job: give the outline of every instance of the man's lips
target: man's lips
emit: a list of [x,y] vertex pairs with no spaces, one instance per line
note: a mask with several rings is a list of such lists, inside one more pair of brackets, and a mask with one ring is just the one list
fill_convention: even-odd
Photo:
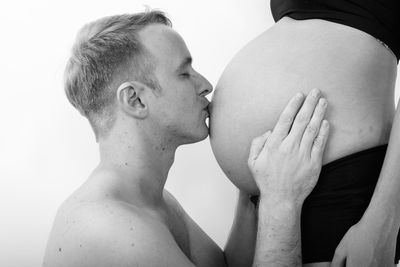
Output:
[[208,106],[204,108],[203,107],[203,112],[204,110],[207,114],[207,117],[209,117],[210,113],[208,107]]
[[208,99],[204,98],[202,100],[204,107],[204,108],[208,108],[210,105],[210,101],[209,103]]
[[209,113],[210,102],[207,101],[207,102],[204,108],[202,109],[205,110]]
[[208,109],[207,107],[203,109],[203,110],[205,114],[205,122],[207,126],[207,128],[209,128],[209,124],[210,114]]

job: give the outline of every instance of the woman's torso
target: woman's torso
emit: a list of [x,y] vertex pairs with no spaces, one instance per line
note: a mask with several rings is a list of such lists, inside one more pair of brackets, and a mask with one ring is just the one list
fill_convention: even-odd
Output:
[[218,83],[212,100],[211,129],[211,142],[214,153],[221,167],[232,181],[241,189],[253,194],[258,193],[246,165],[250,141],[256,136],[274,127],[278,117],[288,101],[298,91],[306,93],[313,88],[319,88],[330,104],[327,117],[331,124],[330,138],[323,159],[324,164],[352,153],[387,142],[394,112],[394,89],[397,67],[394,55],[373,37],[359,30],[343,25],[316,19],[300,21],[285,17],[243,48],[227,66]]

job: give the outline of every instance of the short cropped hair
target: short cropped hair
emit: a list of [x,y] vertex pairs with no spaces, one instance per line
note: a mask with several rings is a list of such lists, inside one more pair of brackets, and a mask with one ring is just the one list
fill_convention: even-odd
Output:
[[127,14],[105,17],[87,24],[79,31],[65,70],[64,81],[64,86],[67,97],[71,104],[84,116],[88,119],[95,133],[96,139],[106,135],[115,123],[113,104],[116,98],[116,77],[120,77],[129,72],[127,79],[133,78],[153,88],[159,88],[158,82],[154,75],[154,68],[151,56],[141,42],[138,32],[146,26],[152,24],[162,24],[172,27],[172,23],[163,12],[154,10],[147,10],[143,12],[134,14]]

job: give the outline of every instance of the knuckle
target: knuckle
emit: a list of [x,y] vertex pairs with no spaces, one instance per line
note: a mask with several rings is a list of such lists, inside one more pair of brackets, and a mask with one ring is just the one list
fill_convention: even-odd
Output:
[[327,107],[328,103],[328,101],[323,97],[319,99],[319,106],[323,109],[325,109]]
[[309,101],[314,101],[319,99],[320,98],[319,94],[311,94],[309,99],[311,100]]
[[315,106],[317,102],[319,97],[310,95],[309,98],[308,96],[304,104],[304,105],[308,107],[313,107]]
[[321,98],[318,103],[316,110],[320,113],[324,113],[326,111],[327,105],[327,101],[323,98]]
[[317,106],[314,112],[312,117],[315,118],[322,118],[324,116],[325,110],[325,109],[319,106]]
[[310,179],[309,178],[310,183],[312,182],[316,182],[319,176],[320,171],[320,167],[319,165],[321,164],[313,164],[309,169],[309,171],[308,171]]
[[312,166],[310,171],[313,176],[317,176],[318,178],[320,171],[321,167],[321,163],[319,161],[318,163],[314,163]]
[[284,150],[284,145],[280,142],[271,142],[270,144],[266,144],[265,149],[268,152],[266,153],[277,155],[282,154],[282,153]]
[[273,151],[278,148],[279,144],[278,146],[278,142],[277,142],[272,139],[267,142],[266,143],[264,147],[267,150]]
[[293,121],[294,116],[287,114],[283,114],[281,117],[280,122],[283,124],[291,124]]
[[309,93],[308,97],[309,96],[308,98],[315,99],[321,98],[320,97],[320,93],[321,93],[319,89],[315,88]]
[[316,125],[310,123],[310,124],[307,125],[306,130],[307,133],[310,134],[316,135],[319,129],[316,126]]
[[294,100],[290,102],[289,107],[292,108],[291,112],[296,112],[297,110],[304,100],[304,96],[303,93],[298,93],[291,99]]
[[318,136],[314,141],[314,146],[320,148],[318,147],[322,147],[323,143],[322,136]]
[[290,154],[294,152],[295,148],[295,146],[292,140],[287,140],[283,143],[282,144],[281,149],[281,153],[286,154]]
[[295,112],[295,108],[296,110],[300,104],[301,100],[296,98],[295,98],[293,102],[290,103],[289,107],[291,112]]
[[309,122],[309,116],[308,116],[304,114],[299,114],[296,118],[296,123],[299,124],[305,124]]

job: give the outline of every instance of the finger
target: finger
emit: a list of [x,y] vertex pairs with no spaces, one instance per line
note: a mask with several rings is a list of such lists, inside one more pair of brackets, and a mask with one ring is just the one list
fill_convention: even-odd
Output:
[[313,89],[308,95],[296,117],[293,123],[293,125],[288,136],[288,138],[292,139],[293,142],[300,143],[302,137],[305,129],[309,122],[311,118],[320,97],[320,91],[317,89]]
[[268,131],[262,135],[257,137],[253,139],[251,143],[249,156],[248,161],[249,165],[253,163],[258,157],[263,148],[271,133],[271,131]]
[[320,127],[319,132],[317,136],[314,140],[311,151],[311,158],[315,159],[316,160],[322,160],[323,153],[326,145],[329,134],[329,130],[330,128],[329,123],[327,120],[323,120]]
[[313,146],[314,141],[318,134],[320,130],[321,126],[321,124],[325,116],[327,107],[327,103],[326,99],[323,98],[319,99],[319,100],[311,119],[305,130],[300,144],[300,148],[308,154],[306,155],[310,155],[311,150]]
[[342,267],[346,266],[346,255],[342,248],[341,249],[340,245],[338,246],[336,250],[332,261],[330,266],[333,267]]
[[273,135],[271,137],[271,142],[279,141],[280,143],[287,136],[289,131],[298,112],[304,100],[304,96],[302,93],[298,93],[293,97],[292,97],[281,114],[276,125],[275,126],[273,131]]

